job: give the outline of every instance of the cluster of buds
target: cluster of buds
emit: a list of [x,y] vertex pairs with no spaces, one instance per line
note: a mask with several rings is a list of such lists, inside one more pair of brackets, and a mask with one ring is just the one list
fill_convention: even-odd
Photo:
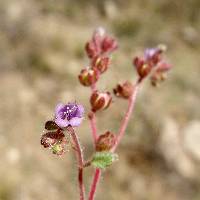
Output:
[[106,132],[98,137],[96,144],[96,151],[99,152],[103,151],[107,151],[111,150],[114,145],[115,145],[116,141],[116,136],[112,133],[109,131]]
[[[163,75],[161,74],[164,73],[165,73],[172,67],[168,64],[167,64],[162,57],[162,53],[166,50],[166,48],[163,44],[155,48],[149,48],[145,50],[144,55],[143,57],[136,57],[133,59],[133,63],[136,69],[141,81],[150,74],[152,74],[152,78],[150,79],[154,79],[153,83],[156,84],[157,80],[159,81],[161,79],[154,78],[158,76],[158,74],[157,69],[160,68],[160,63],[166,63],[167,66],[167,70],[165,66],[165,70],[158,70],[159,72],[159,76]],[[155,73],[156,72],[156,75]]]
[[116,88],[113,89],[114,94],[118,97],[124,98],[125,99],[129,99],[131,96],[133,92],[134,86],[133,88],[133,84],[128,81],[124,81],[126,82],[119,84],[121,83],[117,84]]
[[93,59],[97,57],[101,57],[102,56],[110,53],[117,49],[118,45],[115,39],[112,37],[106,34],[105,30],[101,27],[98,27],[94,32],[91,40],[87,42],[85,47],[87,54],[90,59]]
[[108,68],[110,63],[110,53],[117,49],[118,45],[117,46],[117,41],[112,37],[106,34],[105,30],[103,28],[99,28],[95,30],[92,37],[91,40],[86,43],[85,49],[89,59],[90,59],[90,66],[82,70],[81,71],[78,77],[81,84],[85,86],[91,86],[95,84],[98,80],[100,75],[104,73]]
[[90,98],[91,108],[92,106],[92,111],[95,112],[99,110],[103,110],[109,107],[109,106],[112,101],[112,97],[110,93],[108,92],[98,92],[97,90],[93,92]]

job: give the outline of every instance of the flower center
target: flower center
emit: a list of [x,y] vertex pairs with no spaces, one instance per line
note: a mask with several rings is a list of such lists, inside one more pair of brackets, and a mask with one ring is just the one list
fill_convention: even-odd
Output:
[[77,106],[75,105],[67,105],[64,109],[62,113],[62,119],[65,119],[69,120],[74,117],[76,116],[77,108]]

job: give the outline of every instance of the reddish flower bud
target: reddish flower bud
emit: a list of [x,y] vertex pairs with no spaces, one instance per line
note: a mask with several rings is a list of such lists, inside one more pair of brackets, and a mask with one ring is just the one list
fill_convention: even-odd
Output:
[[139,68],[143,66],[144,64],[144,59],[138,58],[140,57],[135,57],[133,60],[133,66],[134,64],[136,68]]
[[103,58],[98,57],[94,59],[92,63],[93,70],[94,68],[97,69],[101,74],[103,73],[107,70],[110,63],[110,61],[109,57],[101,57]]
[[172,67],[173,66],[168,63],[164,61],[160,61],[162,62],[159,62],[156,68],[157,73],[158,72],[163,72],[161,73],[168,72],[170,70],[171,70]]
[[95,57],[99,54],[100,54],[99,50],[94,43],[90,41],[91,42],[87,42],[85,48],[87,54],[90,59],[91,57],[91,59]]
[[158,64],[155,70],[151,76],[151,83],[153,86],[157,86],[158,84],[159,83],[165,80],[167,76],[167,72],[171,69],[172,66],[169,64],[163,61],[159,63]]
[[98,110],[103,110],[109,107],[110,104],[112,100],[111,94],[108,92],[103,92],[105,93],[96,91],[91,95],[90,102],[92,107],[92,111],[95,112]]
[[107,52],[112,52],[118,48],[118,46],[117,41],[113,38],[109,36],[105,36],[105,37],[102,42],[102,50],[105,54],[105,52],[109,53]]
[[147,76],[148,75],[149,75],[152,69],[153,68],[157,67],[157,66],[161,61],[162,59],[161,54],[166,50],[166,46],[162,45],[159,46],[155,48],[147,48],[144,53],[144,57],[140,58],[141,57],[137,57],[133,60],[133,64],[135,65],[137,72],[140,77],[141,80]]
[[94,59],[96,57],[102,56],[102,55],[110,53],[114,51],[118,47],[117,42],[114,38],[111,37],[106,34],[104,29],[103,28],[99,28],[94,31],[92,38],[89,42],[86,43],[85,49],[87,54],[89,58]]
[[100,152],[101,151],[108,151],[115,145],[116,141],[116,136],[112,133],[108,131],[107,132],[99,136],[96,143],[96,151]]
[[137,57],[136,57],[133,62],[137,71],[138,74],[140,78],[141,79],[145,78],[150,73],[152,69],[151,65],[147,64],[144,63],[143,60]]
[[96,83],[99,77],[99,73],[98,73],[97,69],[85,68],[86,69],[82,69],[78,77],[81,84],[85,86],[90,86],[95,83]]
[[116,88],[113,89],[114,94],[118,97],[121,97],[127,99],[131,96],[133,92],[133,88],[134,88],[132,84],[133,83],[131,83],[128,81],[125,82],[121,84],[117,84]]

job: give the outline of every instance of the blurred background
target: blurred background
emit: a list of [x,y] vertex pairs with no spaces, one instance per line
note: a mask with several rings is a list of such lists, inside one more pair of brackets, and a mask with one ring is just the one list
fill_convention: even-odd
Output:
[[[83,104],[89,112],[89,104],[88,99],[90,91],[79,84],[77,76],[81,69],[89,63],[84,50],[85,42],[90,38],[94,29],[99,26],[103,26],[113,35],[117,38],[121,48],[114,54],[112,65],[108,71],[101,79],[97,86],[103,90],[107,88],[111,90],[119,81],[135,79],[136,75],[131,63],[133,56],[142,53],[145,47],[153,47],[160,43],[164,43],[168,46],[167,57],[174,67],[168,79],[159,87],[155,88],[150,85],[148,80],[144,83],[137,100],[136,109],[134,115],[131,119],[126,135],[117,151],[121,159],[104,172],[96,196],[96,200],[200,200],[200,194],[200,94],[200,0],[195,0],[88,0],[0,0],[0,113],[0,181],[0,200],[58,200],[63,199],[78,200],[78,189],[76,181],[76,165],[73,153],[70,151],[60,158],[53,155],[40,145],[40,137],[44,129],[44,122],[53,117],[54,107],[59,102],[77,101]],[[116,99],[110,110],[99,113],[98,128],[100,134],[108,130],[116,132],[127,105],[125,101]],[[92,142],[87,117],[78,131],[87,158],[92,154]],[[88,191],[93,170],[89,168],[85,171],[86,190]]]

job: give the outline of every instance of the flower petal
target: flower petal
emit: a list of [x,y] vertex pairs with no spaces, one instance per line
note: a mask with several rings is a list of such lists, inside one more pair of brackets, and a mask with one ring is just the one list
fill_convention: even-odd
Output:
[[63,128],[68,126],[69,125],[69,121],[61,119],[62,118],[57,118],[56,117],[55,122],[59,127]]
[[69,121],[69,125],[73,126],[71,127],[76,127],[80,125],[83,119],[84,118],[75,117],[73,118]]
[[83,106],[79,104],[78,106],[77,104],[78,107],[76,116],[80,118],[83,117],[84,111],[84,107]]
[[58,104],[57,105],[55,109],[55,113],[56,117],[58,116],[59,112],[64,106],[64,104],[60,103]]

